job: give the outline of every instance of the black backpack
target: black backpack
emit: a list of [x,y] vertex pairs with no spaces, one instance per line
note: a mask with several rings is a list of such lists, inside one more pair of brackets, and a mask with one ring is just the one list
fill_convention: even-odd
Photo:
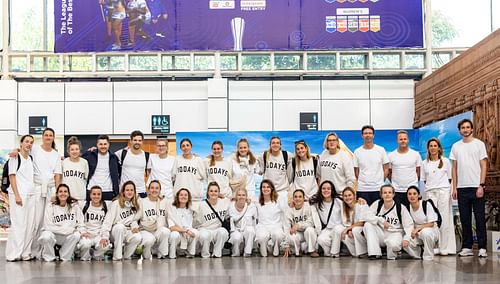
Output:
[[[382,217],[385,217],[388,213],[392,211],[395,206],[398,219],[400,224],[402,224],[401,210],[402,204],[395,200],[395,204],[392,208],[382,215]],[[380,212],[384,202],[383,201],[379,199],[378,202],[377,207],[377,211],[376,215],[379,216]]]
[[[318,162],[318,158],[315,156],[310,157],[313,159],[314,176],[316,179],[316,174]],[[294,182],[295,178],[296,162],[294,157],[292,160],[292,183]]]
[[438,219],[437,222],[438,228],[441,228],[442,221],[442,217],[439,210],[435,205],[433,201],[430,199],[426,200],[423,200],[422,203],[422,208],[425,215],[427,216],[427,202],[430,203],[434,211],[437,215]]
[[[10,187],[9,172],[9,165],[8,167],[9,161],[10,159],[6,161],[3,167],[2,177],[1,186],[1,191],[5,193],[9,192],[6,190]],[[18,162],[16,172],[18,171],[21,165],[21,159],[19,159],[19,154],[18,156]],[[30,154],[29,156],[33,162],[33,158]]]
[[[284,150],[281,151],[282,153],[285,165],[285,170],[287,169],[288,165],[288,152]],[[267,160],[267,155],[268,151],[265,151],[263,154],[263,158],[264,166],[263,172],[264,174],[266,170]]]

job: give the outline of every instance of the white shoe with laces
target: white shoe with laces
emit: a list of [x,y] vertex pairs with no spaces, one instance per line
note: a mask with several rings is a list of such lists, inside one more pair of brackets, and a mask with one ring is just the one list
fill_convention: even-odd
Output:
[[488,255],[486,249],[480,249],[478,253],[478,257],[488,257]]
[[471,249],[467,248],[464,248],[457,254],[461,257],[473,256],[474,255]]

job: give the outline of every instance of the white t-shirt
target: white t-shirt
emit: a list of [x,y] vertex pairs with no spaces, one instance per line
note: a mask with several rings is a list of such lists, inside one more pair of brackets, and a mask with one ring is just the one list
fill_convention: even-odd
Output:
[[418,186],[418,179],[416,171],[416,168],[421,166],[422,161],[419,153],[414,150],[410,149],[405,153],[400,153],[396,150],[392,151],[388,156],[390,163],[392,184],[396,191],[396,192],[400,192],[405,193],[410,185]]
[[49,152],[43,150],[41,145],[36,145],[32,147],[31,154],[33,158],[34,164],[34,170],[35,180],[38,179],[42,181],[44,180],[47,181],[53,179],[55,174],[62,174],[61,163],[61,156],[54,148]]
[[97,163],[94,174],[91,178],[88,184],[88,189],[95,185],[101,186],[103,192],[113,192],[113,187],[111,178],[110,174],[109,163],[109,151],[104,155],[98,152]]
[[232,165],[231,161],[224,159],[220,161],[215,161],[215,164],[212,166],[210,166],[210,158],[205,161],[205,166],[207,173],[207,182],[213,182],[213,181],[217,182],[220,188],[220,193],[224,195],[225,197],[230,198],[232,197],[232,190],[229,185],[229,182],[232,178]]
[[[141,154],[134,154],[129,148],[125,157],[124,161],[119,160],[122,164],[122,170],[120,184],[120,189],[126,181],[133,181],[136,187],[137,194],[146,192],[145,184],[144,180],[146,165],[146,159],[145,152],[141,150]],[[123,149],[116,151],[115,153],[120,160]]]
[[379,191],[381,186],[384,184],[384,174],[383,165],[389,163],[389,160],[385,150],[381,146],[375,145],[372,149],[366,149],[362,146],[356,149],[354,153],[353,166],[359,168],[358,185],[358,191],[362,192]]
[[[9,175],[15,175],[16,183],[18,192],[21,196],[32,195],[36,193],[40,193],[38,188],[38,192],[35,192],[34,181],[34,164],[31,157],[24,158],[20,153],[16,158],[10,158],[8,162],[9,171]],[[9,194],[14,194],[11,185],[8,189]],[[21,162],[19,170],[17,168],[19,163],[18,158]]]
[[62,164],[63,173],[62,178],[62,182],[68,185],[70,189],[71,195],[73,197],[80,201],[86,200],[86,190],[87,180],[89,172],[88,162],[84,158],[79,158],[79,162],[74,162],[69,159],[71,158],[65,158]]
[[[320,204],[314,204],[314,207],[317,212],[318,215],[321,223],[326,225],[326,228],[332,229],[335,225],[341,224],[341,205],[338,199],[333,200],[335,201],[328,202],[324,201],[320,210],[319,205]],[[334,202],[333,205],[332,212],[330,216],[330,219],[328,219],[329,212],[332,205],[332,202]]]
[[287,165],[291,168],[291,159],[292,155],[288,152],[288,163],[285,163],[283,155],[280,150],[279,155],[275,156],[268,152],[268,156],[266,159],[266,165],[264,165],[264,161],[263,156],[265,153],[259,156],[258,160],[260,164],[261,171],[263,171],[263,179],[268,179],[272,181],[274,185],[277,192],[284,191],[288,191],[289,185],[287,174]]
[[426,207],[427,207],[426,211],[427,215],[425,215],[422,206],[422,200],[420,200],[420,204],[418,209],[414,211],[414,210],[411,205],[409,206],[410,210],[410,214],[413,220],[415,225],[421,225],[426,224],[432,222],[437,222],[438,218],[438,217],[432,206],[429,201],[428,203],[427,201]]
[[353,162],[352,158],[348,152],[341,150],[334,154],[330,154],[328,150],[325,150],[320,156],[317,169],[317,176],[320,180],[320,185],[323,181],[327,180],[331,181],[334,185],[337,193],[341,194],[344,188],[349,187],[354,187],[356,179],[354,171]]
[[434,161],[427,160],[427,159],[422,162],[421,173],[421,179],[425,184],[426,190],[430,190],[434,189],[445,188],[450,189],[450,180],[452,179],[452,175],[451,164],[448,158],[442,157],[443,162],[443,166],[439,169],[440,160]]
[[354,207],[354,210],[351,210],[349,216],[346,215],[344,209],[345,204],[342,202],[341,208],[342,224],[346,227],[350,226],[355,223],[362,221],[365,221],[365,216],[369,210],[369,206],[365,204],[363,205],[356,203]]
[[[207,203],[206,201],[202,201],[199,206],[197,213],[197,218],[201,228],[212,230],[222,227],[222,225],[216,215]],[[228,212],[230,204],[230,200],[226,198],[222,199],[218,199],[218,200],[215,206],[213,204],[212,206],[222,220],[226,219],[229,215],[228,216]]]
[[173,188],[171,175],[172,169],[174,163],[175,157],[169,156],[165,158],[160,158],[158,154],[151,154],[149,158],[148,164],[147,168],[151,170],[147,183],[149,185],[152,180],[158,180],[161,185],[161,194],[168,199],[173,199]]
[[480,183],[480,173],[481,175],[480,161],[487,158],[487,154],[485,144],[481,140],[474,138],[470,143],[466,143],[461,140],[453,144],[450,154],[450,160],[453,160],[457,162],[457,188],[478,187]]
[[306,161],[302,161],[294,167],[296,172],[292,173],[293,170],[291,165],[288,171],[290,177],[293,177],[293,190],[300,189],[304,190],[306,200],[310,199],[313,195],[317,193],[318,189],[318,185],[316,181],[313,158],[312,157]]

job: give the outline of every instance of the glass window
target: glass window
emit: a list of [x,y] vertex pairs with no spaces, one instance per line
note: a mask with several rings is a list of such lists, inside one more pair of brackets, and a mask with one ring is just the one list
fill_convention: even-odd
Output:
[[344,70],[359,69],[366,69],[366,55],[364,54],[341,54],[340,57],[340,69]]
[[387,54],[373,54],[372,58],[373,62],[372,63],[372,67],[375,69],[400,69],[400,54],[389,54],[385,53]]
[[408,69],[424,69],[425,67],[425,56],[424,54],[416,53],[406,53],[405,56],[405,68]]
[[221,63],[220,63],[221,68],[219,69],[224,70],[237,70],[237,55],[221,55],[220,59]]
[[336,68],[336,55],[334,54],[308,54],[308,61],[307,65],[309,70],[335,70]]
[[130,55],[129,58],[129,70],[132,71],[153,71],[158,70],[158,57],[156,56],[133,55],[132,55]]
[[[29,51],[43,51],[43,6],[45,0],[42,1],[38,0],[24,0],[22,1],[10,1],[11,9],[10,21],[11,21],[10,27],[11,43],[12,50]],[[51,18],[55,17],[52,13]]]
[[214,70],[215,68],[215,56],[213,55],[195,55],[194,60],[194,70]]
[[[0,50],[3,50],[3,25],[0,25]],[[3,23],[3,5],[1,1],[0,4],[0,23]]]
[[[455,0],[435,0],[431,2],[432,16],[432,32],[433,36],[432,43],[432,47],[470,47],[477,43],[491,33],[491,23],[492,19],[490,9],[490,4],[495,0],[475,0],[471,2],[464,2],[460,4]],[[496,15],[497,19],[500,15],[497,11]]]
[[301,57],[301,55],[284,55],[276,54],[275,57],[275,68],[278,70],[297,70],[301,69],[302,62]]
[[451,59],[451,53],[433,53],[432,58],[432,68],[436,69],[439,68],[450,61]]
[[254,70],[258,71],[263,70],[270,70],[271,68],[270,55],[267,54],[263,55],[257,54],[253,54],[255,55],[243,55],[242,58],[242,70]]
[[191,70],[191,56],[187,55],[177,55],[173,57],[173,62],[172,60],[174,70]]
[[32,58],[32,60],[31,71],[36,72],[55,72],[59,71],[59,57],[57,56],[36,56]]
[[125,57],[123,56],[97,56],[97,71],[124,71],[125,69]]
[[10,57],[10,70],[8,71],[15,72],[26,72],[27,68],[27,59],[25,56],[13,57]]
[[88,72],[92,71],[92,57],[90,56],[77,56],[71,55],[73,56],[64,56],[64,71],[77,72]]

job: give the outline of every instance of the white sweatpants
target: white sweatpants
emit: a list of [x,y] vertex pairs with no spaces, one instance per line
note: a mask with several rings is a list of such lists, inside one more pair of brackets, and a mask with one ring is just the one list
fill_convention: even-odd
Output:
[[186,249],[188,254],[191,256],[195,255],[196,246],[198,238],[199,233],[198,231],[194,229],[190,229],[190,231],[194,233],[195,237],[193,238],[183,235],[176,231],[172,231],[170,234],[169,239],[170,246],[169,253],[169,258],[173,259],[177,257],[176,256],[177,248],[180,247],[180,249]]
[[302,243],[304,243],[308,253],[314,252],[316,249],[317,239],[317,235],[315,230],[313,227],[309,227],[303,232],[298,232],[292,235],[293,234],[288,234],[287,239],[288,237],[288,242],[296,255],[300,255],[300,252],[302,247]]
[[158,228],[156,232],[152,233],[144,230],[140,232],[142,237],[142,245],[144,245],[143,257],[146,259],[151,259],[152,255],[151,250],[154,245],[156,245],[158,250],[158,258],[162,258],[168,255],[169,246],[168,242],[170,233],[169,229],[165,227],[160,227],[162,228]]
[[285,240],[285,235],[281,226],[277,225],[278,226],[266,225],[256,225],[256,241],[259,245],[261,256],[267,257],[268,249],[268,244],[273,252],[273,256],[278,256],[280,251],[280,244]]
[[331,252],[333,237],[333,229],[325,228],[320,233],[317,239],[317,242],[319,246],[323,249],[325,257],[326,256],[331,256]]
[[410,239],[410,246],[406,250],[411,257],[415,258],[420,259],[421,254],[422,244],[424,248],[423,255],[423,260],[433,260],[434,252],[434,248],[439,238],[439,230],[436,228],[423,228],[418,234],[416,239]]
[[[51,198],[55,195],[55,187],[49,187],[46,197],[42,197],[41,193],[36,194],[36,201],[35,208],[36,212],[35,219],[35,234],[34,232],[35,239],[32,244],[32,254],[39,259],[43,258],[42,257],[42,244],[39,243],[38,240],[40,238],[42,231],[44,216],[46,206],[51,202]],[[41,185],[35,185],[37,190],[41,190]]]
[[140,233],[132,233],[131,229],[127,228],[122,224],[115,224],[112,228],[111,233],[113,244],[114,244],[113,259],[114,260],[130,259],[132,255],[137,247],[141,242],[142,238]]
[[244,232],[236,231],[231,232],[229,242],[233,245],[232,250],[232,256],[240,256],[241,252],[240,244],[244,243],[244,253],[250,255],[252,252],[255,239],[256,232],[255,231],[255,227],[251,226],[246,226],[243,231]]
[[442,219],[442,223],[439,229],[440,233],[439,240],[439,249],[441,253],[455,254],[457,249],[456,246],[455,228],[453,220],[451,193],[449,188],[442,188],[440,189],[435,189],[427,191],[426,190],[427,198],[432,200],[438,209],[441,215]]
[[347,227],[340,225],[336,225],[333,230],[332,237],[332,242],[331,255],[339,255],[340,251],[341,242],[343,242],[347,247],[351,255],[356,257],[367,253],[367,245],[366,238],[362,235],[363,227],[354,227],[352,230],[353,238],[346,235],[344,239],[341,239],[341,234]]
[[201,255],[204,259],[210,257],[210,247],[213,242],[213,256],[218,257],[222,257],[222,251],[224,244],[228,239],[229,235],[225,228],[220,227],[220,228],[209,230],[211,229],[199,228],[199,235],[198,240],[201,246]]
[[401,232],[388,232],[383,230],[380,226],[376,225],[366,222],[363,229],[367,242],[368,255],[382,256],[381,247],[387,247],[387,259],[392,260],[396,259],[397,254],[402,248],[403,236]]
[[23,260],[29,260],[32,256],[32,245],[35,239],[36,213],[36,208],[35,208],[37,197],[36,195],[25,195],[21,196],[23,204],[22,206],[16,205],[14,194],[9,194],[8,197],[10,206],[9,211],[11,222],[10,231],[6,245],[5,256],[7,261]]
[[38,240],[42,247],[42,257],[44,261],[54,261],[56,257],[55,252],[54,245],[60,245],[61,247],[59,253],[60,260],[67,261],[72,260],[75,249],[80,239],[80,232],[75,232],[68,235],[55,234],[49,231],[43,231],[39,239]]
[[[104,253],[108,250],[108,248],[104,248],[100,245],[101,237],[99,236],[93,236],[95,237],[85,238],[81,238],[78,245],[79,247],[80,256],[80,260],[84,261],[88,261],[92,259],[97,260],[102,260],[103,258]],[[91,256],[91,250],[93,247],[93,253]]]
[[354,256],[359,257],[360,255],[367,254],[367,242],[365,237],[363,234],[363,227],[359,226],[360,227],[355,227],[352,229],[352,233],[353,237],[349,237],[347,234],[344,240],[341,241],[347,246],[347,247],[351,255]]

